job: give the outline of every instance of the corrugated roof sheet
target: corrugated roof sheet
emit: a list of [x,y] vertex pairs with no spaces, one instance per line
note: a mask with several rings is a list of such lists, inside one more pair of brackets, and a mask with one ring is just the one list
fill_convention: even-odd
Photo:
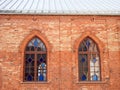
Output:
[[49,15],[120,15],[120,0],[0,0],[0,14],[38,14],[42,15],[46,14]]

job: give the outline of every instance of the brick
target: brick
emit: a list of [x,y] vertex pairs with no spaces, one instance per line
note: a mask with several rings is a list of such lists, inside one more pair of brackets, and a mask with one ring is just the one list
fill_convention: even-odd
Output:
[[[0,15],[0,70],[0,90],[55,90],[120,90],[120,37],[119,32],[120,34],[120,16],[42,16],[22,15]],[[25,44],[24,46],[24,42],[25,41],[29,41],[30,39],[33,35],[40,35],[45,42],[46,45],[49,50],[48,63],[48,82],[46,83],[25,83],[22,81],[23,75],[23,66],[24,56],[23,58]],[[90,36],[95,42],[96,40],[99,47],[101,44],[100,50],[101,56],[101,75],[102,79],[101,83],[79,83],[78,80],[78,73],[77,47],[76,47],[80,42],[86,35]],[[25,43],[26,45],[28,42]],[[28,38],[29,40],[26,39]]]

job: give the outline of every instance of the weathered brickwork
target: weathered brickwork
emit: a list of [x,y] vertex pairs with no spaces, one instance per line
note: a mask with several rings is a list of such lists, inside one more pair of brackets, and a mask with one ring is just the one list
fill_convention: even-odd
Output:
[[[21,15],[0,15],[0,90],[120,90],[120,16],[43,16]],[[39,83],[35,82],[33,83],[29,83],[23,82],[23,71],[24,53],[24,49],[26,45],[34,36],[38,36],[46,45],[48,51],[47,53],[48,75],[47,73],[48,81],[45,83]],[[87,36],[88,36],[94,40],[97,44],[99,48],[100,52],[101,64],[101,76],[102,80],[96,83],[94,82],[79,82],[78,79],[78,55],[77,57],[79,43]]]

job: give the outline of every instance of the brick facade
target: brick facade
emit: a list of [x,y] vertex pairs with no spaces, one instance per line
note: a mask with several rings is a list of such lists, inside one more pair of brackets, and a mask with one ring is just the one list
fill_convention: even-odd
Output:
[[[49,16],[15,15],[0,15],[0,73],[0,90],[55,90],[120,90],[120,16]],[[26,45],[34,36],[38,36],[45,44],[47,48],[48,52],[47,53],[48,72],[47,76],[48,80],[46,83],[39,82],[29,83],[23,82],[23,70],[24,54],[24,50]],[[78,48],[80,42],[87,36],[88,36],[96,42],[98,46],[100,51],[101,65],[101,74],[102,80],[96,83],[94,82],[79,82],[78,79],[78,50],[77,52]]]

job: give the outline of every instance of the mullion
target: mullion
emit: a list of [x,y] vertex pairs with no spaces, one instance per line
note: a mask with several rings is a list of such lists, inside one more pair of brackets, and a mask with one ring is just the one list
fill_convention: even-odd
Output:
[[[84,74],[84,63],[82,63],[82,74]],[[81,54],[81,58],[83,58],[84,54]]]
[[[84,73],[86,71],[88,74],[86,75],[87,79],[88,80],[89,80],[89,67],[88,69],[89,65],[89,61],[88,57],[89,59],[88,52],[88,47],[86,45],[87,49],[87,53],[84,53],[85,56],[86,54],[86,61],[87,67],[86,65],[84,69]],[[86,66],[87,68],[87,70],[85,70]]]
[[90,53],[87,53],[87,57],[88,65],[88,77],[87,77],[89,82],[90,79],[89,76],[90,78],[90,67],[89,69],[90,64],[89,57],[90,59],[89,54]]
[[[83,43],[87,49],[88,52],[88,48],[84,40]],[[84,51],[84,50],[83,49],[83,51]]]
[[37,75],[37,65],[36,67],[37,63],[36,65],[37,61],[37,54],[35,52],[35,57],[34,70],[34,80],[37,81],[37,77],[36,79]]

